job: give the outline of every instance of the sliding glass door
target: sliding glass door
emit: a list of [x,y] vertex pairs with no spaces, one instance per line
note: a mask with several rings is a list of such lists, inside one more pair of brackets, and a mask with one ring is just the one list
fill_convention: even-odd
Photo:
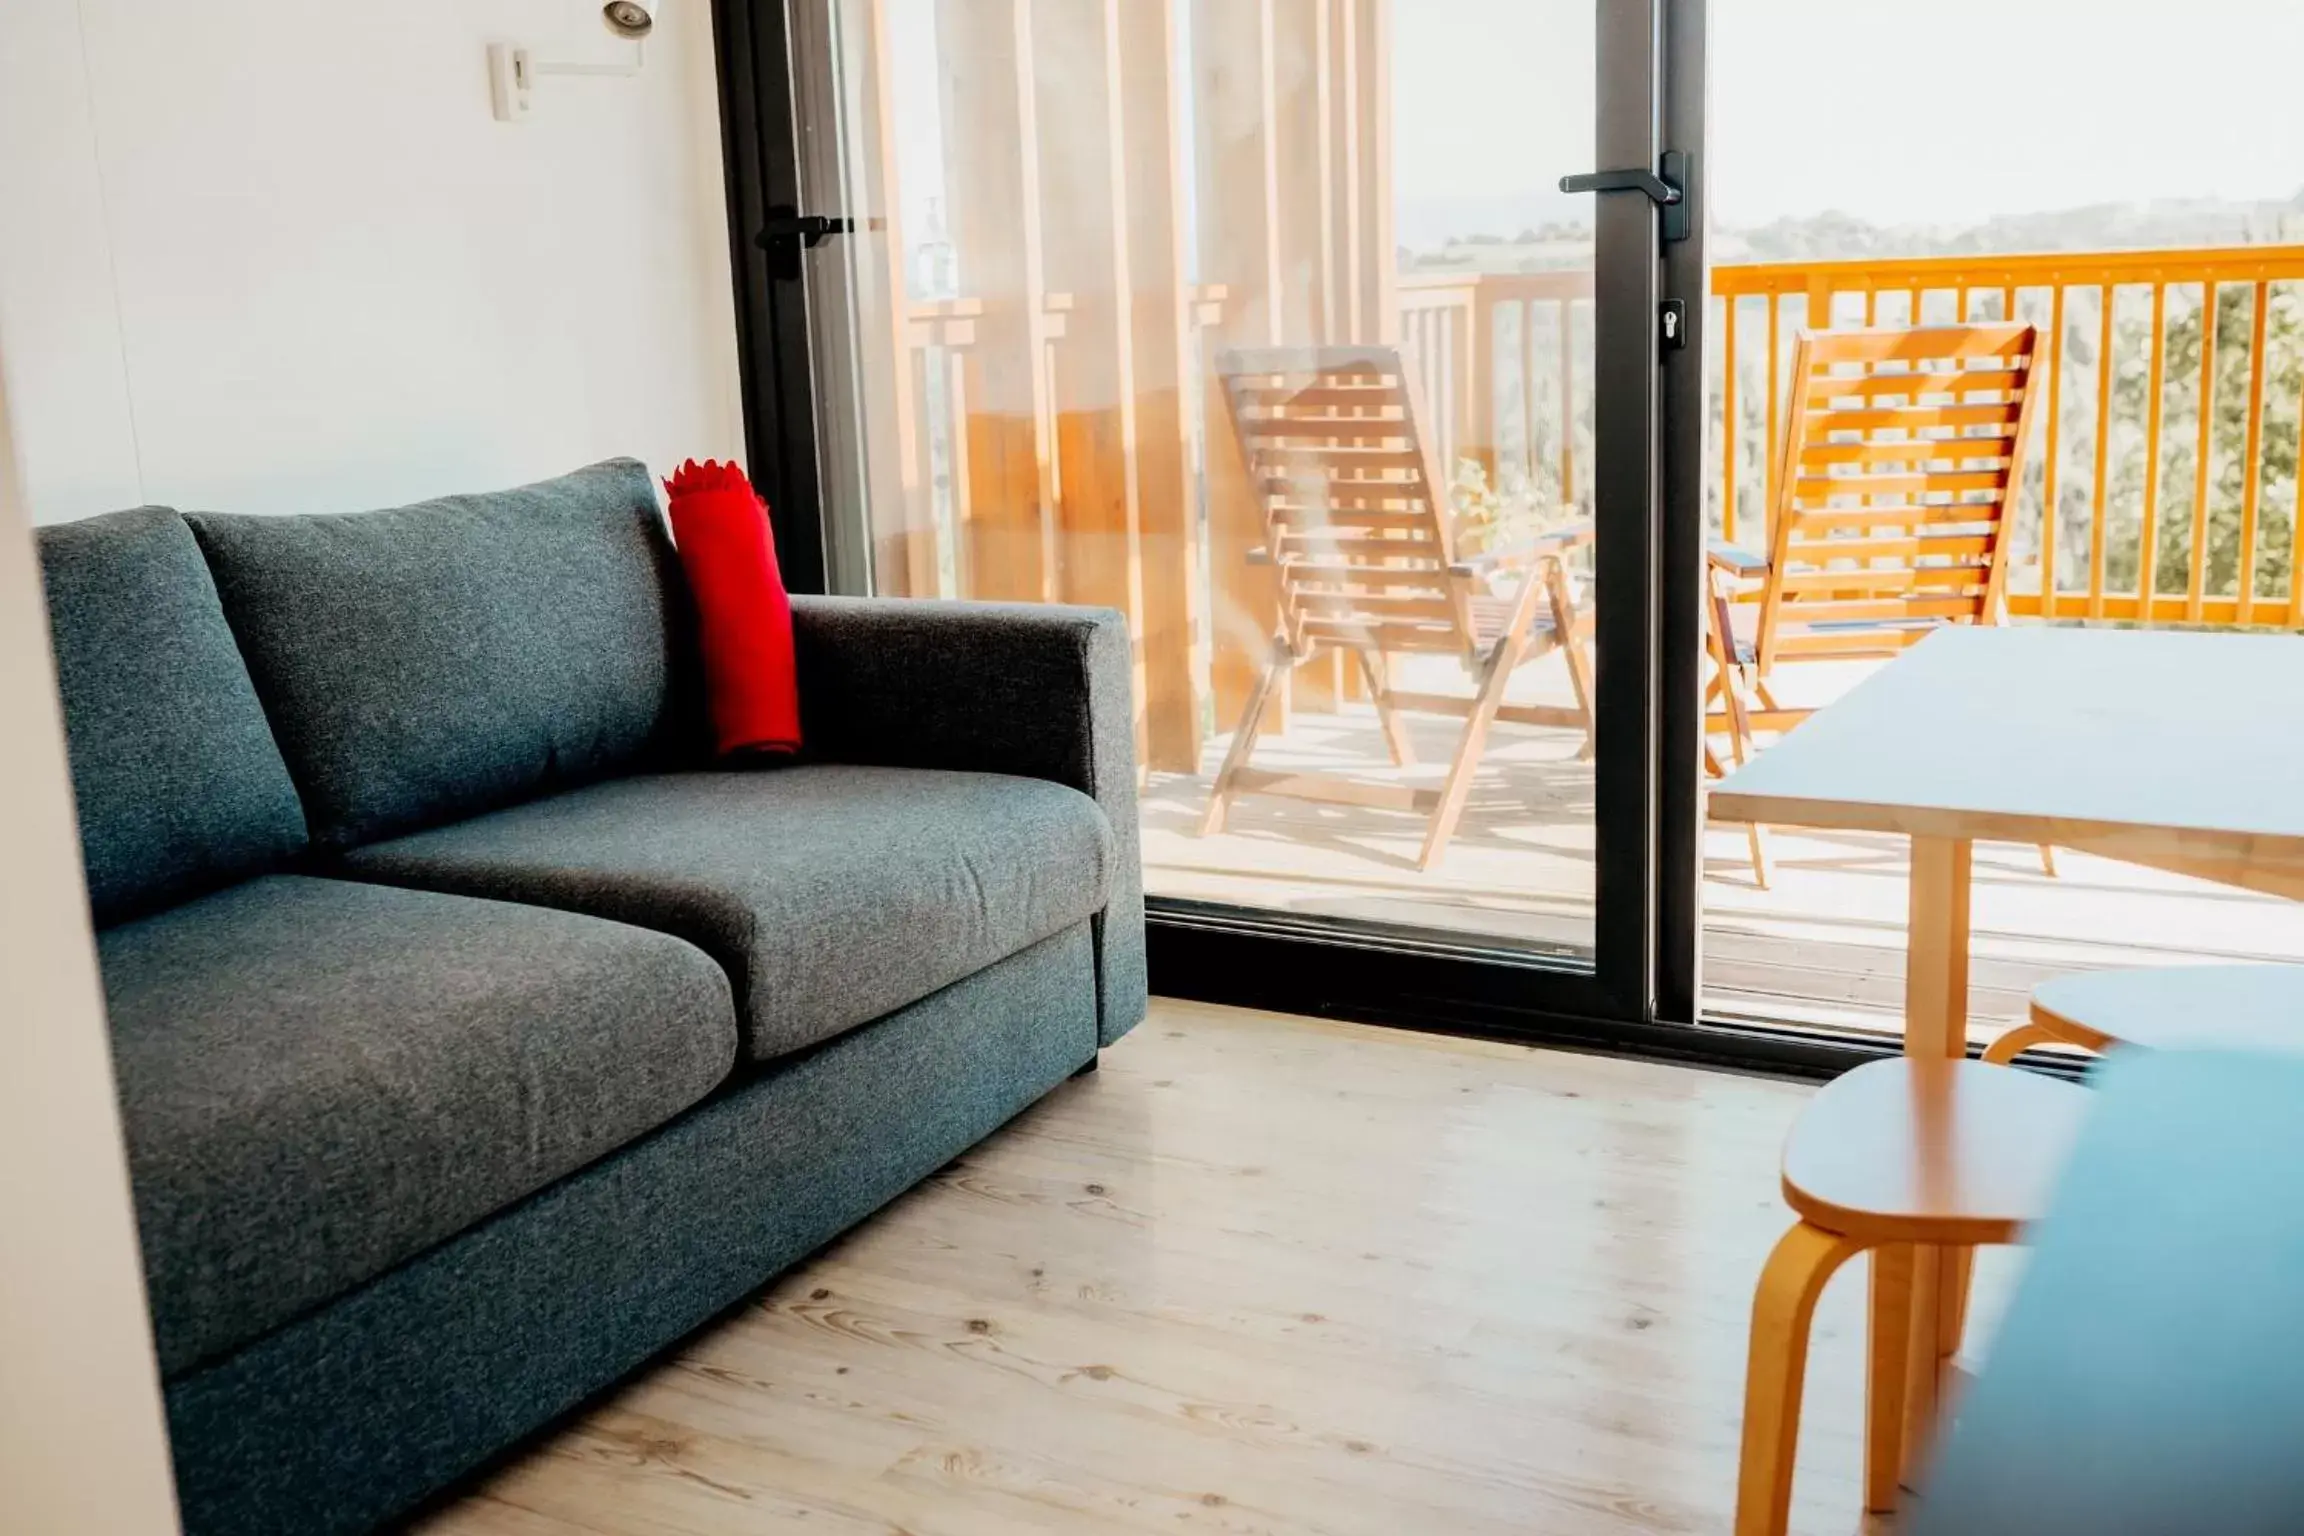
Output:
[[[1403,978],[1505,1008],[1635,1027],[1693,1018],[1698,485],[1666,471],[1667,439],[1702,461],[1699,6],[1529,0],[796,0],[724,9],[721,44],[734,91],[767,108],[730,138],[789,136],[787,196],[771,164],[741,196],[756,457],[772,402],[775,454],[812,444],[813,463],[782,482],[814,497],[830,586],[885,595],[1103,604],[1125,613],[1134,634],[1146,881],[1174,954],[1198,935],[1300,997]],[[1596,191],[1563,191],[1562,179],[1599,171]],[[782,44],[789,81],[764,81]]]

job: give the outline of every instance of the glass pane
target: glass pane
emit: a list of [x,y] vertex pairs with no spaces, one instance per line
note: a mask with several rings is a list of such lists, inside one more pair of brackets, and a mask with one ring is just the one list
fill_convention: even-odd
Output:
[[829,496],[869,541],[873,585],[884,594],[1106,604],[1126,613],[1136,639],[1146,881],[1154,894],[1455,934],[1586,960],[1593,933],[1591,658],[1592,205],[1552,189],[1593,162],[1594,10],[1589,0],[1121,0],[844,0],[836,11],[838,205],[878,223],[826,256],[844,264],[833,341],[856,378]]
[[[2298,401],[2304,394],[2304,133],[2288,65],[2304,42],[2304,11],[2254,0],[2198,0],[2178,28],[2110,25],[2111,10],[2073,0],[1959,0],[1854,9],[1825,0],[1753,0],[1715,7],[1712,29],[1713,454],[1708,493],[1710,529],[1765,560],[1730,582],[1729,627],[1754,647],[1774,582],[1779,646],[1736,667],[1738,693],[1763,714],[1743,743],[1716,707],[1710,741],[1717,757],[1769,752],[1897,661],[1905,643],[1937,623],[2223,630],[2304,625],[2295,577]],[[1718,1014],[1889,1033],[1901,1031],[1909,864],[1905,839],[1871,832],[1775,829],[1757,846],[1740,826],[1707,831],[1704,1000]],[[2030,989],[2053,975],[2105,966],[2304,958],[2304,907],[2071,849],[1983,842],[1974,850],[1970,1032],[1985,1040],[2025,1014]],[[1940,467],[2016,464],[2009,492],[1947,489],[1868,499],[1845,492],[1860,444],[1892,426],[1793,411],[1794,355],[1802,333],[2013,323],[2038,330],[2035,416],[2015,455],[1934,459]],[[1974,112],[1880,107],[1881,63],[1903,81],[1946,81],[2005,65],[2023,80]],[[1919,432],[1992,439],[2013,395],[1983,388]],[[1778,469],[1801,427],[1808,472],[1843,477],[1835,493],[1805,497],[1786,528]],[[1900,635],[1880,619],[1890,604],[1910,606]],[[2005,565],[1998,594],[1967,575]],[[2139,111],[2132,85],[2150,81],[2151,111]]]

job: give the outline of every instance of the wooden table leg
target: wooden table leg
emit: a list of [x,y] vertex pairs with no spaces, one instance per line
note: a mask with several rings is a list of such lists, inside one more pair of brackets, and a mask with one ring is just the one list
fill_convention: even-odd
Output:
[[[1967,1051],[1972,843],[1966,839],[1911,838],[1905,1026],[1905,1051],[1914,1056],[1959,1057]],[[1903,1483],[1910,1488],[1936,1424],[1947,1348],[1943,1338],[1953,1315],[1957,1277],[1949,1271],[1954,1257],[1937,1248],[1914,1249],[1906,1339]]]
[[1971,841],[1914,836],[1911,840],[1905,1016],[1905,1047],[1908,1055],[1956,1057],[1966,1054],[1972,845]]

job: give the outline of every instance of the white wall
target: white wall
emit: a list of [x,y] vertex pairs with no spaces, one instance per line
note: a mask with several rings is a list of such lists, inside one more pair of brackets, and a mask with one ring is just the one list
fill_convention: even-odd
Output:
[[663,469],[681,457],[737,454],[741,433],[709,20],[705,0],[671,0],[640,78],[543,78],[532,121],[506,126],[490,116],[484,44],[511,38],[558,57],[613,63],[628,51],[600,26],[593,0],[11,0],[0,40],[0,363],[25,493],[35,521],[55,521],[139,502],[261,512],[345,510],[521,482],[623,452]]
[[544,79],[532,122],[503,126],[490,116],[483,44],[499,36],[606,63],[622,53],[587,0],[8,0],[0,24],[0,848],[0,1354],[0,1530],[156,1536],[176,1528],[162,1417],[37,577],[24,526],[145,502],[270,512],[355,508],[532,479],[618,452],[664,467],[681,455],[733,455],[741,438],[711,53],[705,0],[675,0],[639,79]]

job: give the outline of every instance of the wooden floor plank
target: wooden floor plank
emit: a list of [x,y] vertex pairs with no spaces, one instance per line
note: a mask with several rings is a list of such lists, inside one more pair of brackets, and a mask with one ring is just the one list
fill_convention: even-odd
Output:
[[[1067,1085],[904,1199],[416,1526],[427,1536],[715,1536],[776,1530],[950,1536],[1181,1531],[1246,1536],[1708,1532],[1725,1528],[1732,1496],[1747,1307],[1762,1257],[1789,1220],[1776,1194],[1776,1151],[1807,1090],[1802,1085],[1158,1000],[1151,1021],[1106,1055],[1105,1071]],[[1820,1308],[1795,1529],[1838,1536],[1858,1531],[1862,1279],[1842,1279]],[[1989,1266],[1980,1278],[1978,1315],[1991,1316],[2000,1281]]]

